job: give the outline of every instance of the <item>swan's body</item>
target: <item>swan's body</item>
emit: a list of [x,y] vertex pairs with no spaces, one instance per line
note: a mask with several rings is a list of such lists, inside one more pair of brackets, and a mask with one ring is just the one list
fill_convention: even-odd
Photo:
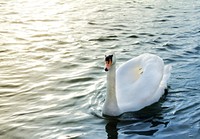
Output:
[[164,94],[164,90],[167,86],[167,81],[170,75],[171,66],[164,66],[163,60],[159,57],[155,55],[151,54],[143,54],[130,60],[123,64],[116,70],[115,62],[115,58],[114,54],[107,56],[106,62],[107,80],[107,91],[105,103],[103,109],[103,114],[111,116],[117,116],[125,112],[136,111],[141,109],[158,101],[163,94]]

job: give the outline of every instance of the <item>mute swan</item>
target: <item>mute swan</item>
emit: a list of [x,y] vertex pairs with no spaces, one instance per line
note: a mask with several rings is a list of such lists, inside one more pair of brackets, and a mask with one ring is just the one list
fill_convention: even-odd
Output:
[[164,90],[167,86],[167,81],[170,75],[171,68],[170,64],[165,66],[163,60],[159,57],[155,55],[146,53],[131,59],[123,64],[116,70],[116,60],[115,53],[110,53],[105,55],[105,70],[107,73],[107,91],[105,101],[103,108],[103,115],[112,116],[118,116],[125,112],[137,111],[141,109],[158,101],[163,94],[164,94]]

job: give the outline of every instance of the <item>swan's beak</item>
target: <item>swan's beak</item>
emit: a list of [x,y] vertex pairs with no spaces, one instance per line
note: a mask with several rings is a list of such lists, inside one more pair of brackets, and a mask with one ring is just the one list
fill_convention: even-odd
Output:
[[109,59],[108,61],[105,61],[105,71],[109,71],[111,67],[112,63],[113,62]]

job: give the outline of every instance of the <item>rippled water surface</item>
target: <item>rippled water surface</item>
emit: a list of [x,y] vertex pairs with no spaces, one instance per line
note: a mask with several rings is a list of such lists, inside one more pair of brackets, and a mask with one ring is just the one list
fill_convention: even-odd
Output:
[[[200,138],[200,19],[200,1],[196,0],[181,0],[177,1],[173,0],[84,0],[22,0],[18,1],[2,0],[0,2],[0,116],[0,138],[5,139],[56,139],[79,138],[92,139],[115,138],[147,139],[152,138],[173,139],[195,139]],[[173,67],[172,73],[169,83],[168,93],[159,102],[136,113],[127,113],[123,115],[118,119],[106,119],[101,116],[101,109],[104,101],[105,93],[105,72],[103,71],[104,63],[103,64],[104,53],[108,50],[112,50],[117,53],[118,65],[137,55],[148,52],[156,54],[162,57],[166,64],[171,64]]]

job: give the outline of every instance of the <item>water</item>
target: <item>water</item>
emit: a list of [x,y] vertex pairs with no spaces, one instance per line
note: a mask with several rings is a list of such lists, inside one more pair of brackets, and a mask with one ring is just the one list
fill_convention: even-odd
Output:
[[[180,139],[196,139],[200,137],[200,85],[200,6],[200,2],[196,0],[186,1],[182,0],[178,1],[172,0],[134,0],[114,1],[104,0],[100,1],[94,0],[23,0],[19,1],[1,0],[0,5],[0,101],[0,138],[5,139],[36,139],[40,138],[45,139],[55,139],[78,138],[84,139],[120,138],[143,139],[156,138],[169,139],[173,138]],[[147,52],[156,54],[162,57],[166,64],[171,64],[173,68],[169,84],[168,94],[162,98],[159,102],[145,109],[135,113],[129,113],[125,114],[118,119],[106,119],[101,116],[101,109],[103,104],[105,93],[105,72],[103,71],[104,63],[103,64],[104,53],[108,50],[113,50],[117,53],[118,65],[137,55]]]

